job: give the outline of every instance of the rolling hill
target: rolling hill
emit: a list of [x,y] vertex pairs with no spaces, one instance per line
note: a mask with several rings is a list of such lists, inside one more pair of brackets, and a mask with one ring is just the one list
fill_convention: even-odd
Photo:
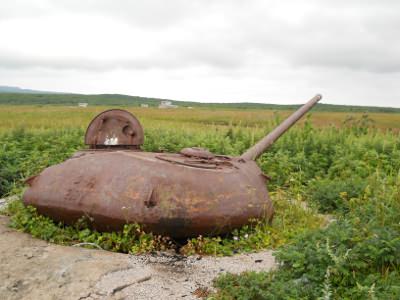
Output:
[[[84,102],[90,105],[123,106],[139,106],[146,103],[149,107],[156,107],[164,100],[168,100],[180,107],[190,107],[234,109],[258,109],[281,110],[294,110],[301,105],[289,105],[269,104],[245,102],[241,103],[203,103],[191,101],[182,101],[165,99],[134,96],[118,94],[95,94],[93,95],[47,92],[25,89],[14,87],[0,86],[0,104],[11,105],[75,105]],[[324,104],[318,104],[313,110],[318,111],[351,112],[375,112],[400,113],[400,108],[365,106],[355,106]]]

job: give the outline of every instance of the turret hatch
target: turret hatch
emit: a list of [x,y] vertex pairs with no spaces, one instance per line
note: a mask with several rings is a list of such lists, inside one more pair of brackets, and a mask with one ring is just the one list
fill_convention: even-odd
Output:
[[126,111],[117,109],[113,109],[101,113],[92,120],[87,129],[85,136],[85,144],[90,146],[91,149],[102,148],[118,148],[122,147],[127,148],[140,148],[144,140],[144,136],[142,127],[138,120],[130,113]]

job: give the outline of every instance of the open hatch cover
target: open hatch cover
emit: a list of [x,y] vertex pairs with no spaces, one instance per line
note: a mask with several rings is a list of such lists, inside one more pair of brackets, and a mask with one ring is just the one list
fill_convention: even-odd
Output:
[[101,113],[92,120],[87,129],[85,136],[85,144],[90,145],[90,149],[103,148],[124,147],[129,148],[140,148],[144,141],[144,136],[142,127],[138,120],[130,113],[126,111],[117,109],[112,109]]

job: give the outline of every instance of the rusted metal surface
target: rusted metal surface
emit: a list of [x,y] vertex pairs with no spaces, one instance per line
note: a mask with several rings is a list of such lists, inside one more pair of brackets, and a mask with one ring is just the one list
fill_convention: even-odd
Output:
[[139,121],[130,113],[126,111],[117,109],[105,111],[94,118],[89,125],[85,135],[85,144],[90,146],[92,148],[97,148],[113,146],[139,146],[143,144],[144,139],[144,135],[142,127]]
[[158,159],[169,162],[175,164],[182,165],[199,168],[212,169],[220,169],[224,166],[229,167],[235,167],[232,163],[232,158],[228,156],[216,155],[213,154],[204,149],[199,150],[199,148],[185,148],[178,154],[159,154],[155,156]]
[[318,94],[305,104],[296,111],[285,120],[281,124],[265,137],[245,152],[240,157],[246,160],[255,160],[272,145],[275,141],[301,118],[305,114],[321,100],[322,96]]
[[72,223],[84,214],[93,218],[95,227],[100,230],[110,230],[119,229],[127,222],[138,222],[150,231],[175,237],[184,237],[202,234],[217,234],[227,232],[248,222],[249,218],[272,217],[273,209],[266,188],[266,181],[257,165],[252,161],[242,163],[232,158],[232,166],[223,165],[216,169],[207,169],[171,163],[157,158],[157,153],[134,152],[129,151],[106,151],[96,152],[86,151],[78,158],[70,159],[61,164],[46,169],[31,182],[31,186],[24,195],[24,203],[36,206],[39,212],[60,221]]
[[196,147],[192,147],[190,148],[186,148],[182,149],[179,153],[185,156],[190,157],[195,157],[205,159],[213,159],[216,155],[212,153],[207,149]]
[[[105,143],[108,134],[115,134],[119,140],[136,146],[143,142],[143,132],[139,123],[120,111],[108,111],[96,117],[89,126],[85,139],[94,149],[79,151],[70,159],[62,163],[48,168],[27,182],[30,186],[23,196],[24,203],[35,206],[39,212],[56,220],[71,224],[84,215],[89,216],[97,230],[117,230],[122,228],[125,223],[136,222],[141,224],[145,230],[178,238],[200,235],[215,235],[229,232],[246,224],[252,219],[257,218],[271,219],[274,211],[266,186],[268,177],[261,172],[254,159],[257,155],[234,157],[216,155],[203,148],[186,148],[176,154],[143,152],[139,150],[130,150],[121,148],[121,144],[106,144],[107,148],[99,147]],[[129,136],[134,131],[136,140],[125,137],[127,131]],[[288,129],[297,119],[292,119],[290,123],[285,125]],[[133,130],[122,130],[128,126]]]

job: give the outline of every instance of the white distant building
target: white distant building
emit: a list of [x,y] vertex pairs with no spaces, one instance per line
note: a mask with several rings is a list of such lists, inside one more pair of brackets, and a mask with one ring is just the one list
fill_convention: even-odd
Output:
[[141,104],[140,106],[144,108],[148,108],[149,107],[148,104]]
[[84,108],[88,106],[88,103],[78,103],[78,107],[84,107]]
[[163,100],[165,101],[161,101],[160,105],[158,107],[163,109],[168,108],[175,108],[179,107],[177,105],[173,105],[171,101]]

